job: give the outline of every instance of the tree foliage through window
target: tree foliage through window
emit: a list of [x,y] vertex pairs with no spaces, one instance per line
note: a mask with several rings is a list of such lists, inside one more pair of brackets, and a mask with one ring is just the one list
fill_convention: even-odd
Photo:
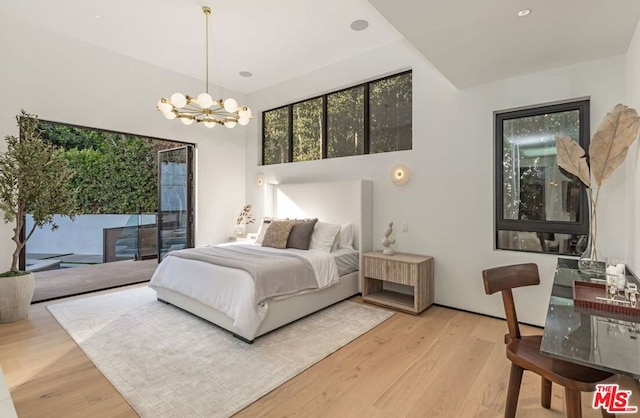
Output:
[[358,155],[364,154],[364,86],[357,86],[357,87],[330,94],[327,98],[328,102],[328,143],[327,156],[328,158]]
[[403,76],[383,79],[370,84],[370,153],[386,152],[411,149],[412,129],[412,86],[411,73]]
[[264,164],[276,164],[288,162],[289,158],[289,143],[288,139],[289,135],[289,107],[284,107],[263,113],[263,144]]
[[49,142],[64,149],[66,158],[70,167],[75,173],[72,184],[76,191],[80,214],[115,214],[155,212],[157,208],[157,152],[163,149],[173,148],[182,144],[175,142],[48,122],[40,121],[44,136]]
[[307,161],[321,159],[322,154],[321,151],[323,139],[322,131],[323,109],[323,105],[322,98],[317,98],[293,105],[293,142],[294,146],[293,153],[293,161]]
[[372,153],[408,150],[412,148],[412,72],[409,71],[271,110],[263,112],[263,161],[264,165],[358,155]]

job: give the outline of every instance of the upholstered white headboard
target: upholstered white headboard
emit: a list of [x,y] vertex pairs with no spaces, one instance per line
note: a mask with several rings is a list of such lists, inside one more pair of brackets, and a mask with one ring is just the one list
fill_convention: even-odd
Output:
[[373,245],[372,232],[372,183],[369,179],[348,181],[307,183],[271,184],[267,185],[267,202],[265,202],[265,214],[282,218],[317,218],[322,221],[340,224],[351,222],[355,223],[355,232],[354,247],[362,253],[372,250]]

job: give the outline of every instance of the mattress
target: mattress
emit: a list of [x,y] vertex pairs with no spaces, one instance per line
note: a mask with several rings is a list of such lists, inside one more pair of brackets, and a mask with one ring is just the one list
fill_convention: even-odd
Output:
[[331,253],[335,261],[338,270],[338,274],[340,277],[345,275],[359,270],[359,253],[357,250],[349,249],[340,249]]
[[[267,314],[268,308],[268,301],[258,305],[255,298],[255,288],[253,280],[246,271],[211,264],[200,261],[190,260],[174,257],[167,257],[159,265],[151,280],[150,285],[154,289],[165,288],[192,298],[223,313],[233,320],[233,325],[249,335],[254,334]],[[313,267],[317,277],[319,289],[326,288],[339,281],[339,270],[346,271],[352,271],[357,270],[359,256],[357,251],[351,250],[340,250],[331,254],[316,250],[307,251],[290,249],[286,251],[300,252],[306,256]],[[283,251],[265,247],[265,251]],[[256,245],[243,243],[238,245]]]

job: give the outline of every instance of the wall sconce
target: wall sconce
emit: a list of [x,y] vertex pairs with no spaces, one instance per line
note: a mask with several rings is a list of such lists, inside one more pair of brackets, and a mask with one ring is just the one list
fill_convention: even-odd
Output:
[[407,167],[401,164],[393,166],[391,173],[391,178],[393,183],[398,186],[403,186],[409,181],[410,177],[410,172]]
[[263,174],[262,176],[261,174],[256,177],[256,183],[258,187],[262,187],[264,183]]

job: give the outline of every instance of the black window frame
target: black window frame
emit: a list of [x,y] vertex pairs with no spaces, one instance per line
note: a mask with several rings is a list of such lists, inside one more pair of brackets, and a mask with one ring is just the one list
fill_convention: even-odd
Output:
[[287,159],[288,161],[280,163],[273,163],[267,165],[272,165],[281,164],[293,161],[293,120],[292,107],[289,105],[284,105],[262,112],[261,130],[262,140],[261,165],[265,165],[264,163],[265,145],[265,118],[264,113],[274,111],[287,108],[288,112],[287,116],[288,122],[287,130],[288,140]]
[[503,129],[505,120],[578,110],[580,127],[578,142],[584,150],[588,150],[590,142],[590,99],[578,99],[559,103],[538,105],[514,110],[498,111],[494,112],[494,219],[495,223],[494,248],[499,249],[498,242],[498,235],[500,231],[515,231],[583,235],[587,235],[589,230],[588,200],[586,186],[581,181],[579,217],[579,221],[561,221],[504,219],[503,190],[504,185],[503,148]]
[[[39,118],[39,122],[48,124],[73,128],[90,130],[110,134],[137,137],[179,144],[183,146],[192,148],[191,152],[193,155],[193,150],[197,148],[197,144],[193,142],[189,142],[180,140],[162,138],[143,134],[138,134],[129,132],[93,127],[89,126],[43,119]],[[195,222],[193,207],[194,186],[193,177],[195,170],[195,162],[192,162],[192,171],[189,175],[190,189],[188,192],[188,198],[192,203],[191,211],[189,215],[191,224],[191,236],[189,241],[193,247],[194,238]],[[23,272],[26,268],[26,254],[27,246],[25,245],[20,252],[19,257],[19,269]],[[23,227],[20,233],[20,239],[24,240],[25,236],[26,214],[23,217]],[[21,129],[19,133],[21,139],[23,137],[23,133]],[[50,143],[47,138],[46,143]]]
[[[412,69],[411,69],[385,76],[362,83],[353,85],[323,94],[307,98],[285,105],[281,105],[271,109],[266,110],[262,112],[262,122],[261,158],[260,165],[270,165],[283,164],[295,162],[293,158],[293,107],[297,104],[320,98],[322,98],[323,119],[322,120],[322,132],[324,140],[321,146],[321,156],[320,160],[331,158],[340,158],[351,157],[370,154],[370,125],[369,86],[374,83],[404,75],[411,74],[411,88],[413,91],[413,84]],[[364,135],[363,142],[364,140],[363,154],[345,156],[327,157],[328,105],[327,97],[333,94],[353,89],[358,87],[363,87],[364,93],[364,124],[363,131]],[[289,107],[289,135],[288,139],[289,150],[288,161],[280,163],[265,164],[265,113],[280,109]],[[413,150],[413,138],[411,138],[411,147],[407,149],[391,151],[390,152]],[[413,114],[413,103],[411,103],[412,112]]]
[[318,159],[302,160],[296,161],[295,134],[296,133],[295,126],[296,116],[295,107],[302,104],[319,100],[317,99],[322,99],[319,104],[322,115],[322,125],[319,133],[320,137],[324,139],[320,145],[320,159],[322,159],[323,151],[327,142],[326,137],[327,124],[325,122],[328,118],[323,114],[327,107],[327,102],[326,95],[300,101],[292,104],[289,110],[290,114],[289,145],[293,148],[289,154],[289,162],[297,162],[314,161]]
[[[323,122],[323,136],[326,140],[323,142],[322,159],[350,157],[355,156],[369,154],[369,116],[369,83],[376,81],[377,80],[372,80],[371,82],[355,85],[325,94],[323,102],[326,118]],[[329,129],[329,107],[328,100],[329,96],[356,89],[362,87],[363,100],[362,113],[363,122],[362,126],[363,140],[363,153],[359,154],[336,156],[329,156],[328,153],[329,139],[328,135]],[[404,73],[399,73],[389,77],[398,76]]]

